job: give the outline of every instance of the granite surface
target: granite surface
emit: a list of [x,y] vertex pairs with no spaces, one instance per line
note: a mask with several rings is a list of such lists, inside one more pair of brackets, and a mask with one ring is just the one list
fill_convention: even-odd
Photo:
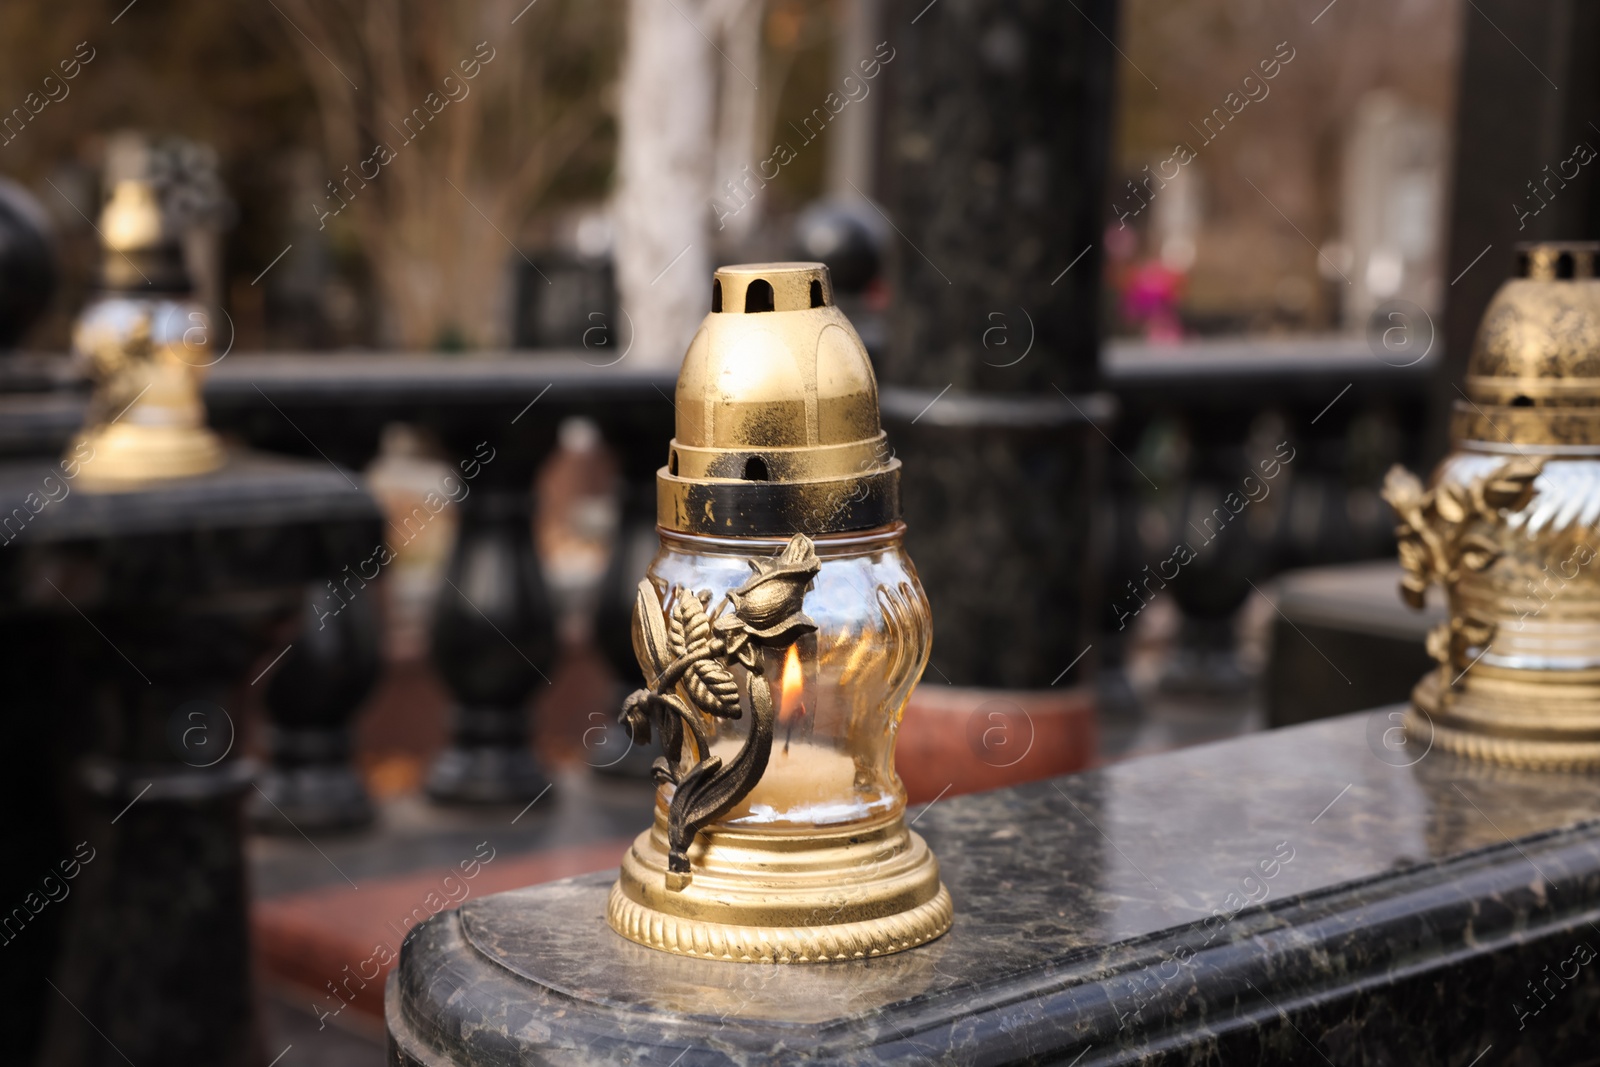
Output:
[[580,413],[599,421],[606,439],[617,445],[639,434],[649,441],[650,462],[660,465],[672,430],[675,374],[638,368],[625,361],[610,366],[595,352],[581,349],[532,353],[521,352],[475,353],[453,358],[398,354],[234,355],[213,368],[206,382],[205,399],[212,428],[262,449],[330,459],[350,467],[364,467],[378,449],[381,427],[394,420],[412,423],[437,436],[446,457],[471,456],[478,441],[490,440],[498,454],[518,460],[510,465],[503,457],[489,468],[496,478],[508,478],[525,466],[529,472],[554,447],[557,427],[563,417]]
[[401,405],[419,401],[457,403],[491,399],[524,403],[551,387],[553,400],[592,401],[661,389],[669,399],[675,385],[675,373],[640,368],[606,354],[579,348],[570,350],[476,352],[451,358],[422,354],[362,353],[241,354],[220,362],[209,372],[204,389],[208,408],[261,405],[263,394],[280,404],[287,396],[298,401],[315,396],[344,405],[363,407]]
[[63,451],[72,437],[82,425],[89,400],[84,391],[34,392],[12,396],[0,391],[0,457],[41,456],[52,457]]
[[[425,354],[365,353],[232,353],[208,370],[203,390],[211,427],[261,448],[315,456],[320,452],[343,463],[361,465],[377,449],[376,435],[386,421],[411,420],[427,423],[459,417],[463,412],[485,423],[520,417],[536,400],[541,414],[554,419],[576,412],[647,425],[662,457],[671,431],[675,372],[640,369],[599,351],[579,348],[568,350],[477,352],[448,358]],[[52,390],[0,397],[0,456],[52,455],[63,450],[82,424],[88,393],[68,376],[66,357],[40,357],[38,364],[55,366]],[[525,433],[539,419],[519,423]]]
[[[1441,595],[1432,594],[1424,611],[1414,611],[1397,596],[1402,569],[1396,558],[1287,571],[1275,578],[1278,613],[1272,623],[1271,648],[1262,683],[1267,721],[1272,727],[1291,725],[1408,699],[1417,681],[1437,665],[1424,646],[1428,631],[1449,617]],[[1361,669],[1341,678],[1336,664],[1361,664]]]
[[1392,709],[1381,709],[997,792],[941,801],[913,817],[940,858],[958,912],[952,932],[935,943],[894,957],[819,966],[735,965],[656,954],[610,933],[602,914],[611,875],[589,876],[472,901],[424,926],[391,979],[387,1001],[393,1064],[645,1063],[1323,1063],[1581,1063],[1600,1057],[1600,968],[1582,966],[1583,945],[1600,945],[1600,778],[1519,772],[1464,763],[1413,738],[1409,747],[1384,743]]
[[82,482],[65,475],[61,462],[50,459],[22,460],[0,463],[0,517],[12,518],[0,539],[24,545],[185,532],[198,527],[277,527],[303,522],[378,521],[377,505],[357,477],[332,464],[234,450],[219,469],[191,477],[152,482],[121,491],[88,491]]

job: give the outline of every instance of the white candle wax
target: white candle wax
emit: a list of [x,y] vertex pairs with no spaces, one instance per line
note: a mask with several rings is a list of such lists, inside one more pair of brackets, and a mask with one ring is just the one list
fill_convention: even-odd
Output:
[[[775,741],[768,764],[761,778],[744,801],[730,813],[731,820],[743,823],[791,822],[812,824],[844,821],[863,816],[868,803],[855,791],[856,765],[854,759],[846,753],[810,744],[791,743],[786,752],[781,741]],[[714,742],[710,750],[728,764],[736,755],[743,742],[729,738]]]

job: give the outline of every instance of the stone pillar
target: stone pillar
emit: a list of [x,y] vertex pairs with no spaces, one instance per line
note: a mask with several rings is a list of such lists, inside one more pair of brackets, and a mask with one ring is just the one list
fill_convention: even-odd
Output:
[[56,271],[47,218],[37,200],[21,186],[0,177],[0,351],[10,350],[48,307],[56,285]]
[[1092,655],[1062,674],[1089,643],[1089,535],[1097,456],[1111,404],[1087,395],[1097,377],[1099,275],[1113,54],[1114,6],[1107,0],[1065,5],[1039,0],[927,4],[912,0],[891,5],[882,35],[894,52],[884,58],[892,81],[886,120],[885,204],[897,232],[890,245],[891,340],[879,371],[888,437],[905,463],[902,490],[912,552],[934,608],[935,639],[926,683],[1036,690],[1083,683]]
[[243,809],[256,765],[231,751],[236,725],[222,703],[293,610],[293,584],[219,607],[193,604],[128,604],[94,613],[105,643],[85,626],[73,642],[102,681],[109,736],[80,769],[86,798],[72,857],[82,864],[48,1003],[49,1019],[43,1062],[81,1067],[107,1067],[121,1060],[164,1067],[193,1063],[249,1067],[259,1053],[250,969]]
[[[305,582],[335,570],[340,546],[379,537],[379,515],[368,494],[328,465],[236,453],[216,472],[95,495],[71,479],[73,466],[53,459],[0,462],[0,513],[13,521],[0,563],[0,636],[0,670],[14,680],[13,707],[23,717],[1,759],[20,823],[5,884],[30,887],[12,900],[2,936],[38,967],[30,974],[0,971],[21,1009],[18,1041],[8,1044],[7,1062],[33,1062],[25,1053],[37,1037],[44,1043],[36,1061],[73,1067],[208,1065],[242,1067],[263,1063],[251,990],[243,814],[256,766],[240,754],[237,700],[265,660],[294,641]],[[67,751],[73,758],[61,781],[40,778]],[[53,496],[35,511],[42,489]]]

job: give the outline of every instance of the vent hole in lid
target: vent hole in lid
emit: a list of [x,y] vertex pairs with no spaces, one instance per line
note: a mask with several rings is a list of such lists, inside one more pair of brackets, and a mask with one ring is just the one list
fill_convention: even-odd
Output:
[[720,313],[723,309],[722,288],[719,279],[714,279],[711,306],[712,313]]
[[770,283],[763,279],[755,279],[749,283],[746,291],[745,308],[746,313],[770,312],[775,311],[774,292]]
[[823,291],[820,280],[814,279],[810,282],[810,308],[816,308],[825,306]]
[[1563,251],[1558,255],[1556,265],[1556,278],[1561,279],[1571,279],[1576,275],[1574,255],[1569,251]]
[[669,459],[668,468],[669,474],[676,476],[678,473],[678,455],[675,449],[669,451]]
[[754,481],[765,482],[770,480],[767,466],[762,458],[758,456],[752,456],[747,459],[743,473],[743,479],[747,481]]
[[1518,395],[1511,400],[1510,405],[1511,407],[1525,408],[1534,406],[1534,402],[1530,397],[1523,395]]

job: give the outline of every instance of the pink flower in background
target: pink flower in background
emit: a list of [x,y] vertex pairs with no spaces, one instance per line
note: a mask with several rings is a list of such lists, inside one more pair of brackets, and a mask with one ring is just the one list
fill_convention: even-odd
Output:
[[1184,335],[1178,309],[1186,275],[1164,265],[1158,260],[1150,260],[1135,266],[1127,276],[1121,296],[1121,314],[1127,322],[1141,325],[1147,339],[1157,341],[1177,341]]

